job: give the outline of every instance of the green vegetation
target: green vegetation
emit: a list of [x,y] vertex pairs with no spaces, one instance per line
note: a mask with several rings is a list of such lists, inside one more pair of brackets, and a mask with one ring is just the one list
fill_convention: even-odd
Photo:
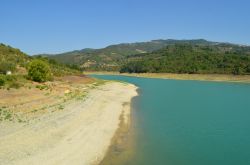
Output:
[[0,73],[0,87],[2,87],[6,86],[8,88],[6,89],[14,88],[18,89],[19,88],[26,82],[26,78],[24,76],[20,75],[1,75]]
[[31,58],[22,52],[18,49],[13,48],[9,46],[3,45],[5,44],[0,44],[0,73],[6,74],[4,73],[9,70],[13,72],[14,71],[15,71],[17,66],[19,66],[23,67],[28,63]]
[[0,87],[5,85],[6,82],[5,77],[6,76],[0,75]]
[[13,116],[12,112],[11,112],[8,110],[4,108],[1,108],[0,106],[0,121],[9,120],[7,121],[12,121],[13,120]]
[[36,85],[36,88],[42,90],[49,90],[50,89],[49,86],[45,85]]
[[6,107],[0,107],[0,122],[5,121],[12,121],[20,123],[25,122],[26,122],[25,120],[20,118],[21,117],[10,110]]
[[64,105],[59,105],[58,109],[61,110],[63,110],[65,108]]
[[144,73],[148,72],[157,73],[187,73],[191,74],[195,73],[202,74],[233,74],[237,75],[246,74],[250,74],[250,48],[227,44],[206,45],[180,44],[176,44],[174,45],[170,45],[165,48],[159,50],[151,53],[141,54],[131,56],[127,58],[127,62],[121,67],[120,72],[137,73]]
[[[79,67],[75,65],[69,65],[61,64],[52,59],[47,59],[49,58],[39,56],[35,57],[31,57],[27,55],[19,50],[3,44],[0,44],[0,88],[6,87],[7,89],[14,88],[18,88],[24,85],[28,81],[27,78],[34,81],[40,82],[44,82],[53,79],[53,76],[60,76],[76,74],[80,73]],[[11,75],[6,75],[10,70]]]
[[50,68],[48,64],[41,60],[33,60],[33,61],[29,63],[28,70],[28,77],[32,80],[38,82],[45,82],[51,80],[52,80],[52,74]]
[[15,71],[16,67],[17,66],[13,63],[6,61],[1,61],[0,66],[0,73],[4,74],[8,71],[12,71],[11,72]]
[[165,47],[165,46],[177,43],[181,43],[204,44],[211,44],[214,42],[209,42],[205,40],[200,39],[198,40],[155,40],[148,42],[128,43],[108,46],[108,47],[100,49],[86,49],[69,52],[64,53],[55,55],[51,55],[45,54],[41,55],[65,64],[74,64],[84,70],[95,71],[118,71],[121,65],[126,61],[127,57],[136,54],[147,53],[158,50]]
[[102,49],[86,49],[55,55],[42,55],[51,59],[68,64],[72,64],[76,65],[82,69],[88,71],[116,71],[134,73],[132,72],[138,73],[151,72],[160,73],[164,72],[171,73],[207,73],[211,74],[215,73],[224,74],[250,74],[250,69],[249,60],[250,50],[250,46],[243,46],[227,43],[210,42],[202,39],[196,40],[155,40],[148,42],[144,42],[128,44],[124,44],[112,45]]
[[60,76],[69,75],[78,74],[80,73],[80,69],[77,65],[71,64],[63,64],[58,62],[53,59],[50,59],[46,57],[38,56],[33,57],[34,59],[42,61],[48,64],[53,75],[54,76]]

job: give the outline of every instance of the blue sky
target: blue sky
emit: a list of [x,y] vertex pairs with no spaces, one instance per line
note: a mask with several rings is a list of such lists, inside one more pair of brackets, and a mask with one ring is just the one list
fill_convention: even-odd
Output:
[[0,42],[19,48],[23,51],[31,55],[41,53],[56,53],[86,48],[100,48],[112,44],[127,42],[146,41],[154,39],[193,39],[202,38],[214,41],[222,41],[243,44],[250,44],[250,0],[142,0],[1,0],[0,7]]

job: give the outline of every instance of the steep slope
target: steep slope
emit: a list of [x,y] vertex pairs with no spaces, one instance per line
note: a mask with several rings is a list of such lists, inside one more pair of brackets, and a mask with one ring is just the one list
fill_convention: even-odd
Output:
[[20,49],[13,48],[9,46],[2,44],[0,44],[0,72],[3,73],[8,70],[13,71],[15,71],[17,66],[25,67],[24,66],[32,59],[29,56],[19,50]]
[[57,76],[74,73],[78,73],[78,72],[75,67],[68,66],[64,64],[61,64],[57,62],[54,60],[46,58],[36,57],[29,56],[18,49],[2,44],[0,44],[0,74],[5,74],[7,70],[8,71],[16,72],[16,74],[26,74],[26,68],[28,63],[34,59],[40,58],[39,59],[44,61],[50,66],[52,73],[56,76]]
[[0,60],[2,61],[6,61],[16,63],[21,63],[27,61],[29,58],[26,54],[22,52],[18,49],[14,48],[10,46],[5,45],[1,43],[0,46]]

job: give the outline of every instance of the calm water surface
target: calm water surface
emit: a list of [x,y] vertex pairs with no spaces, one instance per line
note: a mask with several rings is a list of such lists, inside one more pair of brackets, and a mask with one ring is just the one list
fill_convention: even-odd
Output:
[[133,100],[133,115],[135,119],[133,124],[136,130],[135,143],[135,154],[131,157],[115,164],[120,165],[250,165],[250,84],[245,84],[223,83],[191,81],[166,80],[158,79],[137,78],[122,76],[93,75],[94,77],[111,80],[120,80],[132,83],[139,87],[139,94],[141,95]]

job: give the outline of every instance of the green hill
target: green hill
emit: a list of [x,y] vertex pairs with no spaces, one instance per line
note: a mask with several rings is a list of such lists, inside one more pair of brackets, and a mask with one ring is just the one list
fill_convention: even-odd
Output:
[[29,56],[18,49],[2,44],[0,44],[0,73],[4,74],[7,70],[14,72],[19,72],[19,69],[25,70],[26,66],[27,68],[28,63],[35,59],[39,59],[45,62],[49,65],[51,69],[53,74],[56,76],[64,75],[74,73],[79,72],[77,67],[73,65],[68,65],[62,64],[52,59],[48,59],[47,57],[35,56],[36,57],[30,56]]
[[249,74],[250,67],[249,66],[250,46],[246,46],[228,43],[212,42],[203,39],[191,40],[153,40],[149,42],[143,42],[112,45],[102,49],[86,49],[54,55],[43,55],[51,59],[53,59],[60,62],[68,64],[76,64],[84,70],[93,71],[110,71],[133,72],[157,72],[180,73],[208,73],[231,74]]
[[194,44],[186,43],[182,44],[178,43],[179,44],[170,45],[162,49],[155,51],[151,53],[139,54],[130,56],[126,59],[126,63],[121,67],[120,72],[139,73],[151,72],[158,73],[183,73],[214,74],[214,73],[221,74],[250,74],[250,47],[246,46],[242,46],[230,44],[221,43],[209,45],[199,44]]
[[29,58],[26,54],[22,52],[18,49],[14,48],[10,46],[5,45],[1,43],[0,46],[0,60],[3,61],[7,61],[16,63],[20,63],[19,64],[24,62],[28,60]]
[[216,44],[215,42],[211,42],[201,39],[196,40],[153,40],[149,42],[128,43],[108,46],[108,47],[101,49],[86,49],[59,54],[53,55],[44,54],[41,56],[45,56],[51,59],[55,59],[57,61],[68,64],[76,64],[80,66],[86,70],[119,70],[120,66],[126,61],[127,57],[135,54],[139,54],[148,53],[165,47],[171,45],[178,43],[182,43],[197,44],[207,45]]
[[30,57],[24,53],[19,50],[20,49],[13,48],[9,46],[2,44],[0,44],[0,73],[4,73],[8,70],[13,72],[16,71],[16,70],[18,66],[23,67],[31,60],[31,57]]

